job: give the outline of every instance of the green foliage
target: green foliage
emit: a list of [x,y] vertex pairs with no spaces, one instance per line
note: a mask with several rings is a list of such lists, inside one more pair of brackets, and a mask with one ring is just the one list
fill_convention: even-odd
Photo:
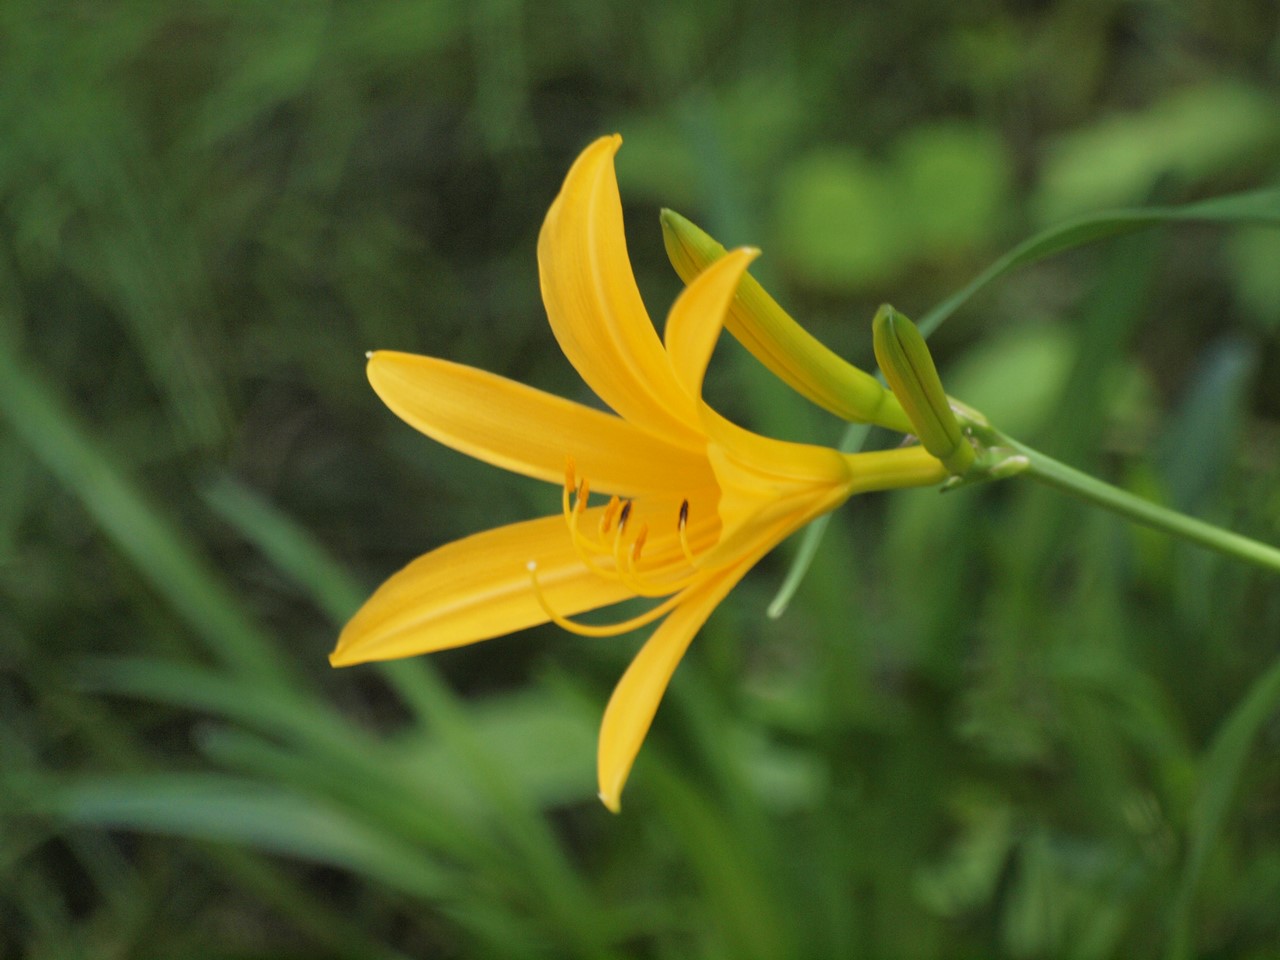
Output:
[[[893,145],[891,159],[877,164],[852,150],[816,150],[784,169],[778,187],[779,237],[792,259],[789,265],[800,280],[837,292],[861,291],[890,279],[904,267],[930,260],[947,260],[982,250],[996,236],[1008,207],[1010,171],[1001,141],[991,131],[954,124],[916,126]],[[857,231],[849,231],[847,224],[859,224]]]
[[[1021,484],[864,498],[836,516],[785,616],[761,616],[787,567],[777,559],[754,572],[705,628],[675,679],[616,819],[593,799],[594,739],[603,704],[639,639],[596,644],[547,628],[426,659],[332,672],[324,659],[342,622],[378,580],[426,549],[483,527],[556,509],[558,494],[481,467],[416,436],[381,408],[361,375],[363,351],[381,346],[438,354],[582,397],[544,325],[533,256],[538,224],[569,162],[590,137],[617,129],[632,254],[645,297],[659,320],[674,291],[655,218],[660,205],[679,207],[726,242],[759,244],[769,288],[826,343],[866,364],[874,303],[889,300],[924,322],[947,389],[1051,453],[1145,495],[1280,543],[1277,243],[1275,13],[1272,4],[1061,2],[997,10],[980,5],[552,2],[56,4],[11,0],[0,6],[0,919],[0,955],[55,960],[94,956],[653,958],[1268,956],[1280,936],[1280,832],[1277,828],[1280,592],[1268,577]],[[729,349],[711,371],[735,416],[780,433],[833,443],[840,430]]]

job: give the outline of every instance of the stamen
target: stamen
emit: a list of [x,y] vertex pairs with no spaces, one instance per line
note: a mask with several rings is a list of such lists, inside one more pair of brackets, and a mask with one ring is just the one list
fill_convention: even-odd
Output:
[[630,569],[634,570],[635,566],[639,559],[648,535],[649,527],[647,522],[642,524],[640,531],[630,547],[628,564]]
[[[564,487],[562,493],[562,510],[575,552],[586,568],[602,578],[622,582],[639,597],[667,597],[686,589],[699,576],[687,532],[689,507],[687,499],[681,503],[678,522],[679,542],[685,559],[695,571],[673,579],[661,580],[640,571],[640,561],[649,531],[648,523],[642,525],[638,536],[627,546],[626,531],[634,506],[634,502],[612,495],[599,516],[598,535],[589,535],[581,529],[580,518],[588,508],[590,485],[587,477],[578,476],[575,459],[571,456],[566,458]],[[606,558],[612,559],[612,570],[603,562]]]
[[559,614],[551,608],[538,580],[536,561],[530,560],[526,565],[538,604],[551,621],[566,630],[579,635],[593,637],[609,637],[619,635],[649,624],[671,612],[683,599],[683,592],[675,594],[662,603],[635,617],[614,624],[592,625],[578,623]]
[[688,575],[672,581],[661,582],[647,579],[637,568],[649,531],[648,523],[644,523],[628,551],[624,566],[618,548],[621,544],[615,540],[615,563],[620,579],[639,596],[652,597],[666,596],[682,590],[693,583],[698,574]]
[[562,511],[565,517],[568,522],[571,512],[571,495],[576,489],[576,483],[572,471],[571,463],[566,469],[565,484],[562,491]]
[[689,511],[689,502],[686,498],[682,503],[679,511],[678,526],[679,543],[686,560],[691,566],[697,566],[692,549],[689,543],[687,531]]
[[579,531],[579,519],[583,511],[580,506],[585,500],[578,500],[572,510],[566,514],[566,519],[573,545],[579,557],[588,567],[601,576],[610,577],[611,573],[598,565],[591,555],[602,556],[609,556],[611,551],[602,545],[595,542]]
[[599,527],[601,537],[606,536],[611,528],[614,518],[621,504],[620,498],[615,494],[611,498],[602,514]]

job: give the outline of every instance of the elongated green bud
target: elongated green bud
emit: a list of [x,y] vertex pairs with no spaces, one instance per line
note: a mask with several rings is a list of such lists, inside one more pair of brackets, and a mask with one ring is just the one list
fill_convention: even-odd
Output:
[[963,475],[975,461],[975,451],[964,435],[943,388],[924,338],[910,320],[887,304],[879,308],[873,321],[873,341],[876,358],[886,379],[913,424],[914,431],[927,451],[943,463],[952,474]]
[[[726,320],[726,328],[768,369],[807,399],[848,421],[873,423],[905,434],[914,428],[897,399],[872,375],[848,363],[803,329],[748,273],[742,280]],[[664,245],[673,267],[686,284],[726,253],[725,248],[686,218],[668,209],[661,212]]]

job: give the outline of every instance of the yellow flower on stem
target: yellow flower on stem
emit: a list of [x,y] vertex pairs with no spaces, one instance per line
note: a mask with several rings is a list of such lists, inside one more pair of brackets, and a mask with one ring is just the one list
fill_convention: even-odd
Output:
[[[757,436],[718,415],[701,398],[702,379],[736,290],[757,250],[735,249],[694,278],[671,309],[661,341],[644,308],[628,260],[613,158],[622,140],[616,136],[596,140],[575,162],[541,229],[538,250],[542,294],[552,329],[566,357],[613,414],[597,410],[483,371],[436,358],[382,351],[370,355],[367,374],[377,394],[400,418],[435,440],[496,466],[562,486],[559,512],[470,536],[423,555],[383,584],[347,624],[330,659],[335,666],[415,655],[496,637],[550,621],[583,636],[612,636],[661,621],[625,672],[606,708],[598,743],[599,796],[610,810],[619,810],[621,791],[672,674],[698,629],[752,565],[787,536],[858,492],[941,482],[948,472],[921,447],[855,454]],[[587,624],[572,617],[633,598],[653,598],[648,611],[608,625]]]

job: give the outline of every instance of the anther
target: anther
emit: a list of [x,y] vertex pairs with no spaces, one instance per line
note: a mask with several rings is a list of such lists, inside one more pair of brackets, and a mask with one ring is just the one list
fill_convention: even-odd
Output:
[[647,523],[643,523],[636,538],[632,543],[629,554],[629,563],[633,570],[636,563],[638,562],[649,532],[649,527]]
[[682,502],[679,512],[678,525],[678,537],[682,551],[687,562],[692,566],[697,566],[692,549],[689,543],[687,530],[689,513],[689,502],[686,498]]
[[632,508],[632,500],[623,501],[622,509],[618,519],[618,525],[617,529],[618,535],[623,534]]
[[599,530],[601,537],[607,535],[611,528],[614,518],[618,511],[621,504],[619,497],[615,494],[611,498],[609,502],[606,506],[601,516]]

